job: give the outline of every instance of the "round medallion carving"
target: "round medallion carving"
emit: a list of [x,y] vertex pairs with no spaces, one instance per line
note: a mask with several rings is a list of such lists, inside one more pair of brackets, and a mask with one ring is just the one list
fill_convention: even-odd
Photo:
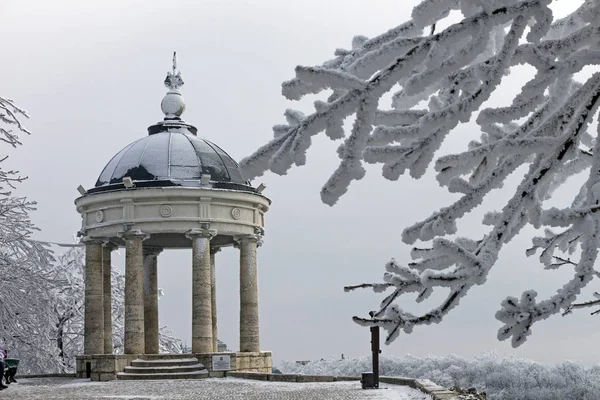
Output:
[[159,212],[162,217],[167,218],[171,216],[172,214],[172,210],[171,206],[167,205],[162,205],[160,208]]
[[233,208],[231,212],[232,217],[237,220],[241,218],[241,211],[240,209],[236,207],[237,208]]
[[104,212],[100,210],[97,210],[95,218],[97,223],[99,223],[103,221],[104,217]]

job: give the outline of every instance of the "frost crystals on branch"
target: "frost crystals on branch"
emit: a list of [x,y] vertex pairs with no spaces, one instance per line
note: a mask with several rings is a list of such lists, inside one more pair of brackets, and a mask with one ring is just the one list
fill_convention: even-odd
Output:
[[[304,165],[312,136],[323,132],[333,140],[344,138],[338,152],[340,163],[322,189],[321,199],[333,206],[353,182],[365,176],[363,162],[381,164],[384,178],[395,180],[405,173],[420,179],[432,163],[440,184],[461,198],[402,231],[403,242],[432,241],[424,248],[414,248],[411,254],[415,262],[403,267],[393,260],[387,264],[383,283],[348,286],[346,290],[368,287],[378,291],[394,288],[370,318],[353,318],[362,325],[379,325],[388,331],[387,344],[394,340],[402,330],[410,333],[415,325],[438,323],[474,285],[483,284],[503,245],[513,239],[524,227],[547,228],[546,238],[535,237],[528,256],[541,249],[540,261],[549,269],[568,264],[575,270],[572,279],[547,300],[538,300],[533,290],[504,300],[496,316],[504,325],[497,334],[500,340],[511,338],[515,347],[525,342],[533,323],[568,308],[596,274],[594,270],[599,242],[600,142],[587,130],[598,108],[600,93],[600,72],[578,81],[573,77],[585,67],[600,65],[600,0],[585,0],[571,15],[555,21],[551,10],[552,0],[456,0],[450,1],[424,0],[412,11],[412,20],[373,38],[354,37],[351,50],[336,50],[336,57],[317,67],[297,67],[295,78],[283,84],[283,95],[294,100],[329,89],[333,90],[326,101],[315,101],[315,112],[306,115],[296,110],[286,110],[287,125],[274,126],[275,138],[241,162],[246,178],[253,179],[268,170],[284,175],[292,165]],[[457,221],[477,207],[493,189],[501,187],[508,176],[522,166],[529,166],[522,181],[501,212],[488,212],[483,221],[491,230],[481,238],[449,237],[457,233]],[[537,71],[509,103],[496,109],[483,107],[513,66],[527,64]],[[437,155],[440,146],[459,124],[475,120],[481,132],[481,138],[459,154]],[[544,209],[543,204],[569,177],[589,170],[588,180],[567,209]],[[450,289],[442,303],[422,315],[412,315],[394,303],[404,293],[417,292],[417,301],[422,301],[438,287]],[[578,262],[556,263],[555,250],[572,253],[580,247],[581,256]],[[454,10],[462,12],[464,19],[443,29],[442,21]],[[392,95],[391,109],[382,108],[381,99],[387,92]],[[343,128],[343,120],[353,115],[353,128],[347,133]],[[558,226],[563,232],[550,231]]]

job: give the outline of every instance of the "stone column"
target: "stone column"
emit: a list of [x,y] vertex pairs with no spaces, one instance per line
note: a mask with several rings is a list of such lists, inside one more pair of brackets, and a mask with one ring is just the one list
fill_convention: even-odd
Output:
[[211,292],[210,259],[210,239],[216,235],[216,230],[200,229],[194,229],[187,233],[185,236],[192,240],[192,353],[209,353],[213,351],[212,327]]
[[104,354],[104,322],[103,299],[103,280],[102,257],[102,247],[101,242],[87,241],[86,245],[85,266],[85,297],[84,302],[85,306],[84,327],[84,355],[100,354]]
[[158,303],[157,266],[157,257],[163,248],[151,246],[143,246],[144,261],[143,282],[144,306],[144,322],[145,344],[145,354],[159,354],[159,326]]
[[113,354],[112,320],[112,295],[111,272],[111,252],[117,248],[117,246],[111,243],[106,242],[102,244],[103,283],[103,292],[104,344],[104,354]]
[[257,259],[257,248],[260,243],[260,237],[257,235],[249,235],[243,237],[238,240],[238,245],[240,249],[240,352],[259,352],[260,347],[259,342],[259,321],[258,298]]
[[124,354],[143,354],[145,350],[144,337],[144,311],[143,288],[143,258],[142,243],[148,236],[138,230],[127,232],[123,234],[125,240],[126,246],[125,285],[125,310],[124,333]]
[[213,342],[213,352],[218,352],[218,340],[217,317],[216,287],[216,273],[215,266],[216,268],[215,259],[216,253],[222,250],[218,247],[210,247],[210,261],[211,291],[212,334]]

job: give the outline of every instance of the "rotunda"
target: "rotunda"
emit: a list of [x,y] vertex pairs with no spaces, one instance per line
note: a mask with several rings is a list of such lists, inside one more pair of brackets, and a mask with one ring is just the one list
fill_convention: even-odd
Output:
[[215,280],[215,254],[223,247],[234,246],[240,253],[240,353],[260,353],[257,268],[257,250],[264,232],[264,215],[271,201],[261,193],[264,186],[256,188],[244,179],[235,160],[217,145],[199,136],[197,128],[180,119],[186,107],[180,89],[184,82],[173,57],[173,69],[164,81],[168,91],[161,103],[164,120],[149,127],[147,135],[127,145],[112,158],[101,172],[94,187],[86,190],[80,187],[81,196],[74,201],[82,218],[81,235],[86,248],[84,356],[113,354],[111,314],[111,252],[120,246],[126,251],[125,282],[124,355],[159,354],[157,256],[163,249],[192,248],[191,276],[192,280],[192,354],[207,354],[217,352],[217,322]]

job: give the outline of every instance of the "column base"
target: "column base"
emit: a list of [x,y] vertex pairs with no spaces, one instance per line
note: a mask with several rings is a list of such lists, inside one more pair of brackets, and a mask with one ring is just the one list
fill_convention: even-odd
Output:
[[105,355],[100,354],[96,355],[85,355],[76,357],[76,378],[89,378],[93,381],[108,381],[117,379],[117,373],[124,371],[126,366],[130,366],[132,361],[140,357],[140,354],[107,354]]

